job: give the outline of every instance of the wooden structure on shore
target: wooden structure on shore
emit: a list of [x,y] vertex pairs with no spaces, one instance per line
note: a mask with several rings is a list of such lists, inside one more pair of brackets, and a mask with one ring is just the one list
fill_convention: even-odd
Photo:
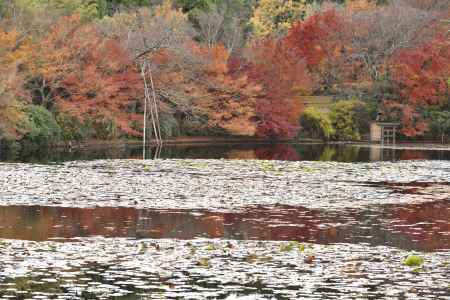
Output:
[[375,143],[388,144],[395,144],[396,142],[396,135],[398,128],[400,125],[400,123],[386,122],[381,122],[375,121],[377,122],[372,122],[370,125],[370,141]]

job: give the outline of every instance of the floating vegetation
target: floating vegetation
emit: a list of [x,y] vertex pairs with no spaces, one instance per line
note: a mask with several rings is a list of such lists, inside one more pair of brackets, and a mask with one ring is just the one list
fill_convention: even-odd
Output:
[[275,163],[273,161],[269,161],[261,160],[262,161],[258,161],[260,168],[263,172],[271,172],[276,170],[275,167]]
[[[166,239],[160,240],[133,240],[125,239],[87,238],[65,243],[47,242],[8,241],[8,246],[0,250],[0,297],[29,298],[39,294],[48,298],[68,299],[107,298],[126,296],[136,299],[143,297],[147,299],[175,299],[179,298],[200,299],[222,299],[234,295],[238,297],[258,294],[257,299],[285,299],[350,298],[359,299],[403,297],[410,298],[432,298],[449,297],[450,268],[441,263],[448,260],[448,253],[417,253],[427,261],[427,268],[423,268],[412,277],[410,268],[403,268],[404,252],[395,248],[345,244],[337,244],[332,247],[314,245],[314,256],[297,250],[298,244],[283,242],[210,240],[206,239],[183,241]],[[227,249],[227,253],[207,250],[212,243],[219,249]],[[286,252],[278,251],[282,245],[292,245],[292,251]],[[160,250],[155,249],[152,244],[160,244]],[[135,251],[146,245],[146,251]],[[41,251],[54,247],[57,251]],[[197,249],[195,254],[191,254],[192,246]],[[233,248],[228,247],[229,242],[233,244]]]
[[411,267],[419,267],[423,265],[424,263],[424,258],[418,255],[416,255],[410,254],[412,255],[408,255],[406,259],[404,260],[404,264]]
[[281,244],[280,249],[280,251],[285,252],[289,252],[294,250],[295,249],[301,252],[302,252],[305,250],[305,246],[296,241],[290,241],[290,242],[285,244]]
[[206,248],[206,250],[211,251],[217,250],[217,247],[213,244],[208,244]]
[[[250,205],[285,205],[302,206],[310,208],[324,208],[365,207],[373,204],[428,202],[450,198],[450,161],[416,161],[365,163],[354,164],[331,162],[317,162],[206,160],[158,160],[145,162],[129,160],[100,160],[88,162],[68,162],[60,165],[0,164],[1,183],[0,200],[3,205],[40,205],[74,207],[93,207],[97,206],[175,209],[199,209],[236,211]],[[403,187],[402,184],[416,183],[429,182],[419,193],[412,193],[411,187]],[[398,185],[386,185],[382,183],[394,183]]]

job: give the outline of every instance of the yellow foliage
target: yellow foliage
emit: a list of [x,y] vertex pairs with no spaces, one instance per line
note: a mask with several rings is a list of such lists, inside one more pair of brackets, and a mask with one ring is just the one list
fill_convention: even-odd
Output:
[[295,22],[303,19],[307,11],[307,6],[304,0],[300,1],[286,0],[261,0],[258,7],[255,9],[253,17],[249,20],[253,28],[254,35],[259,38],[274,34],[281,34],[286,32]]
[[4,67],[9,68],[10,64],[15,64],[22,63],[26,59],[28,59],[31,51],[30,41],[26,38],[22,38],[18,32],[14,31],[8,32],[0,31],[0,68]]
[[8,136],[15,136],[19,133],[15,130],[23,115],[20,106],[16,98],[16,89],[19,81],[17,69],[19,65],[26,63],[29,58],[31,48],[29,40],[21,37],[19,33],[15,31],[8,32],[0,30],[0,134]]

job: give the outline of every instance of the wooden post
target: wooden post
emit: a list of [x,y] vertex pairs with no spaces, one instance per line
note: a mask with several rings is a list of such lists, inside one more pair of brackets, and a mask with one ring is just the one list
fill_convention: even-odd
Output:
[[393,145],[397,144],[396,143],[396,126],[393,126]]

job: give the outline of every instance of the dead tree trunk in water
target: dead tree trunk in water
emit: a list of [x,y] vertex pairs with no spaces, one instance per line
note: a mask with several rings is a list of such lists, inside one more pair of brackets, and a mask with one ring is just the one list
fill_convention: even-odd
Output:
[[[143,19],[139,11],[136,11],[137,17],[137,26],[140,32],[143,47],[143,51],[135,57],[135,61],[141,61],[140,65],[141,71],[141,75],[143,79],[144,85],[144,119],[143,142],[143,159],[145,159],[146,145],[146,140],[147,112],[147,105],[150,104],[149,109],[153,130],[154,136],[159,149],[162,145],[162,141],[160,124],[159,115],[158,103],[155,90],[151,66],[146,56],[152,52],[152,48],[150,47],[146,38],[145,33]],[[149,89],[148,78],[150,82],[151,94]]]
[[[146,137],[147,129],[146,131],[147,123],[147,106],[149,109],[153,130],[153,134],[155,138],[158,148],[162,145],[161,129],[160,128],[159,115],[158,102],[156,98],[156,94],[154,88],[153,78],[150,66],[148,61],[144,59],[144,61],[141,65],[141,75],[143,79],[144,85],[144,113],[143,148],[143,157],[145,160],[146,142]],[[148,82],[148,77],[150,81],[150,88]]]
[[[147,124],[146,126],[147,120],[147,91],[144,86],[144,110],[143,129],[143,159],[145,159],[146,155],[146,130]],[[141,75],[145,83],[145,69],[143,64],[141,67]]]

